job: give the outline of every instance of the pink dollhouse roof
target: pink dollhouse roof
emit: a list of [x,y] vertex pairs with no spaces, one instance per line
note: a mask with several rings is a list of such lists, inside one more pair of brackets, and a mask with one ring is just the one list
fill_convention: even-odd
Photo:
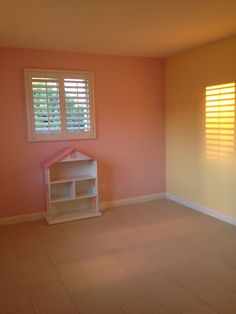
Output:
[[65,148],[61,150],[52,156],[48,159],[43,162],[42,165],[44,168],[48,168],[49,167],[53,164],[59,161],[65,157],[66,156],[70,154],[77,149],[73,148],[68,148],[70,147],[66,148]]

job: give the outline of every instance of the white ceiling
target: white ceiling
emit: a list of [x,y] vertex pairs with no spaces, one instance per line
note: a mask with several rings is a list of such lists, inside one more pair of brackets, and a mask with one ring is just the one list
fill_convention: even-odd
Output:
[[91,53],[159,57],[169,56],[188,49],[210,42],[225,38],[236,34],[236,0],[39,0],[0,0],[0,46],[5,47],[33,48],[42,49],[85,52]]

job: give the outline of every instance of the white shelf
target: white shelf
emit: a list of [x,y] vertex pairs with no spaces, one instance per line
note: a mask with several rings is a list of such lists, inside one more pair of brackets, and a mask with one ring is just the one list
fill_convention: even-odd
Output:
[[89,157],[82,154],[74,150],[72,154],[71,151],[61,159],[61,155],[58,159],[51,158],[43,164],[46,164],[45,171],[45,176],[47,207],[47,217],[46,219],[49,224],[53,224],[65,222],[73,220],[99,216],[101,215],[98,208],[98,198],[97,175],[97,162]]
[[74,200],[74,198],[65,196],[60,196],[52,198],[51,199],[51,203],[63,202],[67,201]]
[[53,198],[51,201],[51,203],[55,203],[69,201],[77,200],[81,199],[92,198],[97,197],[97,194],[88,193],[86,194],[81,194],[80,196],[72,197],[74,198],[70,197],[62,197],[64,196]]
[[83,176],[71,176],[59,178],[56,178],[51,180],[51,184],[54,184],[66,182],[80,181],[91,180],[96,180],[96,177],[94,176],[85,175]]
[[97,197],[97,194],[92,193],[88,193],[86,194],[82,194],[79,196],[77,196],[74,198],[79,200],[80,199],[92,198]]

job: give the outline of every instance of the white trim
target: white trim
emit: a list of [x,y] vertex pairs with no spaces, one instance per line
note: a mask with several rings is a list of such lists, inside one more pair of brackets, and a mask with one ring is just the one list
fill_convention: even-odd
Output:
[[[103,202],[99,203],[99,207],[101,210],[131,204],[146,202],[165,198],[165,193],[161,193],[157,194],[152,194],[141,196],[124,199],[117,200],[113,201]],[[25,214],[21,215],[3,218],[0,218],[0,225],[4,225],[20,223],[28,222],[43,219],[46,217],[47,213],[45,212],[39,212],[37,213]]]
[[126,205],[139,203],[151,201],[165,198],[165,193],[159,193],[157,194],[151,194],[134,197],[123,199],[116,200],[112,201],[103,202],[99,203],[99,206],[100,210]]
[[233,225],[236,225],[236,217],[222,213],[216,210],[209,208],[203,206],[198,204],[179,197],[170,193],[165,193],[167,199],[174,201],[180,204],[208,215],[223,221],[229,223]]
[[[236,217],[235,217],[221,213],[220,212],[200,205],[184,199],[170,193],[160,193],[158,194],[152,194],[134,197],[123,199],[99,203],[100,210],[121,206],[157,200],[165,198],[171,200],[175,202],[213,217],[236,226]],[[36,213],[26,214],[4,218],[0,218],[0,225],[6,225],[20,223],[28,222],[37,220],[44,219],[46,215],[46,212],[40,212]]]
[[8,217],[2,218],[0,218],[0,225],[6,225],[20,223],[28,222],[42,219],[45,217],[46,213],[47,212],[40,212],[36,213],[24,214],[21,215]]
[[[94,94],[94,73],[90,71],[77,71],[55,70],[47,70],[26,68],[24,70],[25,84],[26,104],[27,118],[28,134],[28,138],[29,142],[52,141],[69,140],[96,139],[96,132]],[[40,132],[36,131],[35,119],[34,96],[33,98],[32,82],[33,76],[43,78],[49,78],[56,79],[58,91],[57,91],[59,102],[59,110],[57,122],[60,123],[60,130],[55,132],[48,130]],[[74,131],[69,131],[66,126],[68,116],[66,112],[66,103],[65,88],[64,79],[71,79],[69,78],[78,79],[83,79],[88,82],[88,86],[86,94],[88,91],[89,95],[87,104],[89,109],[89,122],[90,126],[89,130],[81,129]]]

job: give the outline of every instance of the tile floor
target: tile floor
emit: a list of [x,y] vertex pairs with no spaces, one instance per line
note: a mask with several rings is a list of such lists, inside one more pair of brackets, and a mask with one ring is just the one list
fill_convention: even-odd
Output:
[[0,227],[0,313],[43,314],[70,314],[74,313],[91,314],[113,314],[117,313],[138,314],[166,313],[205,314],[217,313],[236,314],[236,227],[217,220],[167,200],[160,200],[151,202],[121,207],[105,211],[102,217],[51,226],[42,221]]

